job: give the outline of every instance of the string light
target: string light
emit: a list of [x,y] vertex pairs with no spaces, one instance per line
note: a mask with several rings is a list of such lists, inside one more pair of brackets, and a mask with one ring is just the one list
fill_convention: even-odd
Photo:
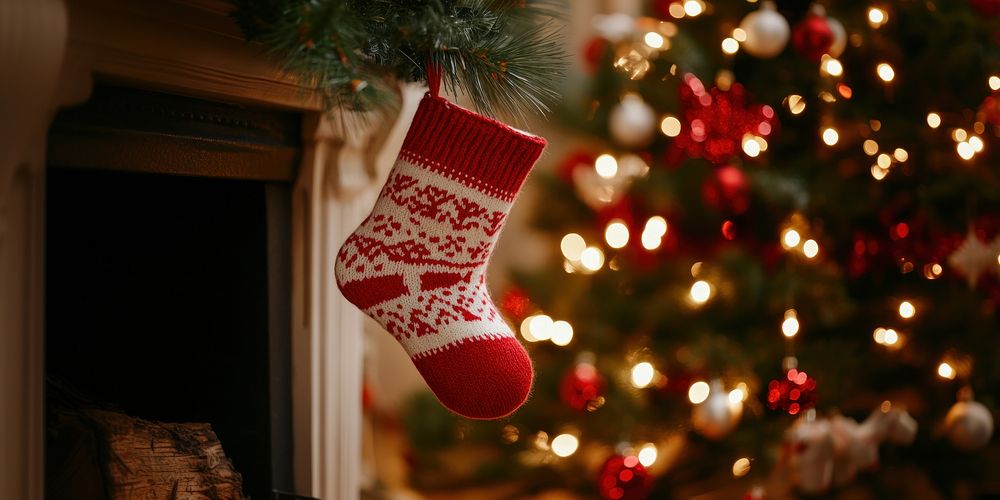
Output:
[[566,346],[573,340],[574,332],[571,324],[566,321],[560,320],[553,322],[551,329],[551,342],[558,346]]
[[695,17],[701,14],[704,10],[704,5],[701,1],[697,0],[688,0],[683,3],[684,13],[688,16]]
[[967,142],[964,141],[957,143],[956,148],[957,152],[960,158],[964,160],[971,160],[975,154],[975,150],[972,145]]
[[583,237],[575,233],[569,233],[563,237],[560,243],[560,248],[563,255],[566,259],[572,262],[580,261],[581,255],[587,246]]
[[952,131],[952,139],[956,142],[960,142],[964,141],[968,138],[968,134],[963,128],[957,128]]
[[801,240],[801,236],[797,230],[789,228],[784,231],[781,238],[783,247],[787,249],[795,248],[800,244]]
[[708,398],[710,391],[709,384],[703,381],[696,381],[689,387],[688,396],[691,403],[696,405],[702,403]]
[[876,328],[873,333],[873,338],[876,343],[887,347],[898,347],[900,339],[901,338],[899,333],[893,329],[880,328]]
[[590,246],[583,250],[583,251],[580,255],[580,263],[587,271],[595,271],[600,270],[603,266],[605,259],[603,252],[598,247]]
[[647,32],[644,37],[644,42],[650,47],[654,49],[659,49],[663,47],[665,42],[664,37],[660,34],[656,32]]
[[733,464],[732,468],[732,472],[733,476],[738,477],[743,477],[749,473],[751,467],[751,463],[749,459],[745,457],[736,460]]
[[819,246],[817,242],[812,239],[807,239],[803,244],[802,250],[805,257],[811,259],[817,256],[819,252]]
[[914,305],[910,302],[904,300],[899,304],[898,311],[900,317],[904,319],[909,319],[915,316],[916,310]]
[[869,156],[875,156],[878,152],[878,145],[876,141],[870,139],[866,139],[863,144],[863,151]]
[[822,138],[824,143],[829,146],[835,146],[839,140],[839,134],[835,128],[829,127],[824,129],[822,133]]
[[560,457],[568,457],[577,451],[579,444],[577,437],[570,434],[561,434],[552,439],[551,446],[553,453]]
[[885,169],[890,168],[892,159],[889,155],[883,153],[878,155],[876,163],[880,168]]
[[742,144],[742,148],[745,154],[749,157],[754,158],[760,155],[761,150],[760,143],[755,140],[755,136],[751,134],[746,134],[743,138]]
[[611,154],[602,154],[595,160],[595,169],[599,176],[606,178],[612,178],[618,173],[618,162]]
[[888,174],[888,170],[881,168],[878,164],[873,164],[871,168],[871,174],[875,179],[880,181],[885,178]]
[[728,399],[730,404],[734,405],[742,402],[747,398],[747,393],[740,387],[731,390],[728,394]]
[[988,84],[991,90],[995,91],[1000,90],[1000,76],[995,75],[991,75],[988,80]]
[[786,104],[791,114],[796,115],[800,114],[805,111],[806,107],[805,99],[801,96],[796,94],[790,94],[786,99]]
[[937,368],[937,374],[944,379],[950,380],[954,380],[957,374],[954,368],[947,362],[941,362]]
[[937,278],[942,274],[943,270],[942,266],[937,263],[932,263],[924,266],[924,274],[925,278],[929,280],[933,280]]
[[843,66],[839,60],[829,55],[824,55],[820,66],[821,72],[834,77],[840,77],[843,73]]
[[675,116],[667,115],[662,120],[660,125],[661,131],[666,137],[677,137],[681,131],[681,122]]
[[928,126],[934,129],[938,128],[941,124],[941,118],[939,114],[934,112],[929,112],[926,119]]
[[739,42],[745,42],[747,39],[747,35],[746,31],[741,28],[735,28],[732,33],[732,38]]
[[620,219],[615,219],[608,224],[605,231],[605,239],[607,243],[611,248],[618,249],[625,247],[629,240],[629,231],[627,226]]
[[795,309],[787,309],[781,327],[783,335],[788,338],[793,338],[798,333],[800,326],[797,317],[797,313]]
[[900,148],[896,148],[893,153],[893,157],[900,162],[904,162],[908,160],[908,152],[904,149]]
[[648,219],[641,235],[641,242],[643,247],[648,250],[653,250],[659,247],[662,242],[662,238],[666,235],[668,228],[666,220],[660,216],[653,216]]
[[725,38],[721,44],[722,51],[726,54],[731,55],[736,53],[739,49],[739,43],[736,39],[732,38]]
[[652,381],[655,374],[655,370],[651,363],[647,362],[640,362],[633,366],[631,370],[631,382],[633,386],[640,389],[648,386]]
[[672,2],[668,9],[669,14],[673,17],[679,19],[685,17],[685,11],[684,6],[679,3],[674,3]]
[[886,11],[880,8],[876,7],[870,7],[867,14],[868,16],[868,22],[871,27],[876,29],[888,22],[888,15]]
[[880,79],[887,83],[893,81],[895,74],[894,70],[890,64],[886,63],[881,63],[877,65],[876,71]]
[[554,323],[551,317],[544,314],[540,314],[530,316],[524,319],[521,324],[520,331],[523,338],[529,342],[536,342],[548,340],[552,337]]
[[976,136],[970,136],[967,141],[976,153],[982,152],[984,148],[984,143],[980,137]]
[[652,443],[646,443],[638,450],[637,456],[639,463],[646,467],[653,465],[658,457],[658,451],[656,445]]
[[707,281],[699,280],[692,285],[690,291],[690,297],[693,302],[697,304],[704,304],[709,300],[712,291],[711,286]]
[[884,331],[883,344],[887,346],[892,346],[896,345],[899,340],[899,333],[892,329],[888,329]]

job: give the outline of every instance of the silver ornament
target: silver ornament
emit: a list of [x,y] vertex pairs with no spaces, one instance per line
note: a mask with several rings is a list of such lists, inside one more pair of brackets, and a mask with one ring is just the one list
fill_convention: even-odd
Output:
[[771,58],[776,56],[784,50],[790,38],[790,27],[786,19],[777,11],[774,3],[770,1],[764,1],[760,9],[747,15],[741,22],[739,26],[746,34],[746,39],[742,44],[743,49],[752,56],[760,58]]
[[635,94],[627,94],[622,98],[621,102],[612,109],[609,118],[609,131],[613,139],[620,145],[626,148],[638,148],[646,146],[653,140],[655,132],[657,119],[655,111],[639,96]]
[[994,424],[991,412],[983,405],[973,400],[968,400],[955,403],[946,415],[945,422],[946,433],[951,443],[957,448],[964,451],[974,451],[987,445],[992,437]]

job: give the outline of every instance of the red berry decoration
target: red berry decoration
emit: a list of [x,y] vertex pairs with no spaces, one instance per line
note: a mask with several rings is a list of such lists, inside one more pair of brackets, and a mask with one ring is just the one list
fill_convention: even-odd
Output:
[[795,416],[804,410],[814,407],[816,403],[816,380],[808,376],[806,372],[795,369],[790,369],[784,378],[772,380],[768,383],[767,404],[771,410],[780,410]]
[[792,44],[796,52],[812,62],[819,62],[824,54],[828,54],[835,41],[835,35],[825,17],[814,12],[810,12],[792,31]]
[[647,498],[653,486],[653,480],[644,466],[640,464],[638,458],[632,455],[628,456],[615,455],[608,459],[602,467],[598,477],[598,488],[601,498],[608,500],[641,500]]
[[699,79],[691,74],[686,74],[679,88],[681,107],[682,130],[674,141],[668,154],[668,159],[672,164],[687,158],[703,157],[714,164],[723,164],[740,152],[743,138],[747,133],[767,138],[775,131],[777,124],[774,110],[769,106],[748,103],[749,97],[744,87],[736,82],[727,91],[714,88],[707,90]]
[[969,0],[969,6],[981,15],[988,17],[994,17],[1000,14],[1000,0]]
[[595,409],[603,404],[604,379],[590,362],[577,363],[563,378],[560,387],[560,395],[563,402],[573,410],[580,411]]

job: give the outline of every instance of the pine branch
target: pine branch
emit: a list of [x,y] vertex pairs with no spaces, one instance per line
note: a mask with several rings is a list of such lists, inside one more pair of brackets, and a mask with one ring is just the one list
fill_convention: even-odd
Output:
[[323,94],[328,106],[363,110],[394,103],[393,80],[426,81],[428,60],[442,68],[445,90],[469,95],[479,111],[485,115],[511,117],[523,122],[529,113],[546,114],[558,99],[557,83],[567,65],[552,17],[557,13],[559,4],[550,0],[523,3],[511,0],[350,0],[303,0],[288,3],[271,0],[238,0],[235,16],[248,38],[259,39],[284,60],[286,69]]

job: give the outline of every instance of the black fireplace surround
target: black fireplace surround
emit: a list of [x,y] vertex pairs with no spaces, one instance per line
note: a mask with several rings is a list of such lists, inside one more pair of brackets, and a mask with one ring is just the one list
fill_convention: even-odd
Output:
[[[267,110],[122,87],[98,85],[88,103],[59,113],[51,129],[48,150],[45,319],[46,375],[51,385],[68,386],[96,404],[147,420],[210,423],[244,481],[245,493],[255,499],[282,498],[275,491],[292,491],[290,324],[290,237],[292,181],[300,153],[300,115],[288,111]],[[48,456],[59,457],[58,450],[47,449]],[[46,400],[50,408],[62,403]]]

